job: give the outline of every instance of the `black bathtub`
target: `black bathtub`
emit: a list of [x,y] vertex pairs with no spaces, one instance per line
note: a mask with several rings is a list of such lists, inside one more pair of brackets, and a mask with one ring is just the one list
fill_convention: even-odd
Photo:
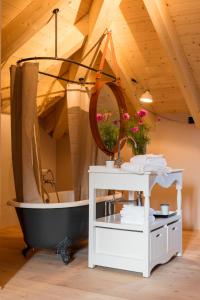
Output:
[[[72,249],[80,245],[80,243],[88,238],[89,203],[87,199],[82,201],[75,201],[56,203],[50,203],[46,204],[40,203],[24,203],[13,201],[9,201],[8,204],[15,207],[23,233],[25,242],[27,247],[21,251],[25,257],[31,248],[39,249],[54,249],[61,255],[63,262],[67,264],[71,258]],[[108,202],[112,200],[112,196],[106,196],[97,198],[97,207],[96,212],[97,218],[102,217],[108,214],[108,209],[105,209],[105,201]],[[109,213],[113,213],[113,207],[109,209]]]

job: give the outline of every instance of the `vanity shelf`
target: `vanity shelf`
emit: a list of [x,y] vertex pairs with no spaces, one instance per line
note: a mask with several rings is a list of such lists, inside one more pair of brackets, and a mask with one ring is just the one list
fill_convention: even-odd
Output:
[[[182,215],[181,206],[182,174],[182,170],[173,170],[165,176],[160,176],[149,172],[141,175],[127,172],[120,169],[111,169],[101,166],[91,166],[89,170],[89,257],[88,266],[93,269],[96,265],[133,271],[143,273],[143,277],[149,277],[150,273],[154,266],[165,263],[174,255],[182,255]],[[143,191],[144,195],[144,207],[145,219],[143,225],[135,224],[127,224],[121,223],[120,215],[116,214],[96,219],[96,189],[106,189],[125,190],[129,191],[129,196],[133,195],[133,191]],[[151,225],[149,222],[149,212],[151,191],[155,184],[158,184],[166,189],[175,183],[177,191],[177,214],[168,218],[157,218]]]
[[[96,220],[94,223],[95,226],[99,227],[112,228],[117,229],[130,230],[143,232],[144,230],[144,225],[136,224],[127,224],[121,223],[121,218],[120,214],[116,214],[112,215],[96,219]],[[149,225],[149,231],[151,231],[161,227],[165,225],[170,224],[179,220],[180,220],[181,217],[178,215],[173,216],[168,218],[156,218],[154,222],[153,223]]]

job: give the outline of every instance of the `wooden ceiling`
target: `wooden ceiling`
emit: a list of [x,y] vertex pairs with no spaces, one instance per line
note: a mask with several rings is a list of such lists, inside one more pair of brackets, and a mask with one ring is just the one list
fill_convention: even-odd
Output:
[[[127,96],[127,103],[129,108],[139,108],[139,97],[145,89],[149,89],[154,99],[154,103],[150,106],[146,107],[158,114],[173,113],[182,113],[188,115],[192,115],[197,126],[200,127],[200,41],[200,0],[194,0],[69,0],[53,0],[49,1],[33,0],[2,0],[2,108],[3,112],[9,112],[9,67],[21,58],[31,56],[54,56],[54,22],[51,18],[53,9],[57,7],[60,9],[58,20],[58,55],[67,58],[71,57],[86,64],[96,63],[93,52],[88,54],[88,52],[106,30],[111,28],[123,88]],[[38,94],[38,105],[44,107],[44,103],[55,100],[58,95],[62,96],[67,86],[57,80],[39,75]],[[71,65],[46,61],[40,63],[40,70],[49,71],[55,74],[65,74],[72,79],[85,76],[85,70]],[[107,57],[107,67],[111,72],[112,66],[109,57]],[[138,84],[132,83],[131,78],[137,79]],[[102,53],[98,52],[98,59]]]

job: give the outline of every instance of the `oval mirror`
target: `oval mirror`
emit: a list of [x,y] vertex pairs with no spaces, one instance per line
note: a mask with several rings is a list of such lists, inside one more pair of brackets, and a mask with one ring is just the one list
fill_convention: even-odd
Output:
[[96,89],[95,93],[93,93],[90,102],[89,116],[90,118],[90,125],[93,137],[97,145],[103,152],[112,157],[114,156],[118,149],[118,142],[123,136],[123,126],[122,117],[123,113],[127,111],[124,97],[121,88],[114,83],[108,82],[110,83],[101,82]]

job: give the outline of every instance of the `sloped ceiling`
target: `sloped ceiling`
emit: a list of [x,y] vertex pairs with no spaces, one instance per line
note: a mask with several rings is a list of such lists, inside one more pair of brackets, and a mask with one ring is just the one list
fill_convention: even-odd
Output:
[[196,81],[200,88],[200,1],[196,0],[188,1],[190,0],[167,0],[165,1],[172,19],[175,28],[177,32],[183,48],[188,61]]
[[[70,0],[53,1],[54,5],[49,5],[52,1],[46,1],[42,8],[46,10],[46,15],[40,16],[38,12],[32,12],[32,14],[37,13],[37,18],[22,19],[28,16],[27,9],[34,5],[39,9],[41,0],[2,0],[2,19],[3,31],[9,35],[8,44],[12,51],[10,56],[3,59],[2,70],[2,107],[5,112],[9,110],[9,66],[14,63],[20,58],[30,56],[54,55],[54,21],[49,21],[53,7],[58,7],[60,10],[58,22],[58,34],[59,38],[58,47],[59,55],[67,58],[73,55],[76,60],[82,61],[85,54],[95,43],[105,30],[107,28],[111,29],[123,87],[130,105],[139,106],[138,98],[145,89],[149,89],[153,96],[155,102],[148,108],[157,114],[174,113],[183,113],[187,115],[194,115],[198,120],[198,116],[193,111],[198,109],[200,102],[194,94],[194,110],[188,101],[189,94],[185,95],[181,86],[181,78],[177,76],[176,67],[173,63],[173,59],[176,60],[176,51],[170,59],[169,50],[164,45],[154,21],[145,0]],[[189,67],[184,69],[180,68],[179,72],[185,72],[193,82],[188,92],[192,94],[192,88],[197,92],[200,86],[200,0],[160,0],[165,7],[173,25],[171,29],[176,35],[180,43],[178,48],[183,54]],[[63,85],[51,78],[39,76],[38,95],[38,104],[41,105],[43,101],[55,97],[64,91]],[[59,64],[44,62],[39,65],[41,70],[49,70],[55,74],[61,74],[61,71],[75,78],[82,76],[81,71],[67,66],[66,70]],[[27,34],[23,35],[23,40],[17,40],[19,47],[15,51],[13,31],[9,31],[20,15],[21,26],[26,25],[25,30]],[[131,78],[137,79],[138,84],[131,83]],[[155,4],[158,0],[152,0],[150,2]],[[92,56],[87,59],[91,61]]]
[[140,95],[142,91],[142,88],[149,89],[151,92],[155,101],[153,107],[154,111],[159,113],[166,112],[188,112],[182,95],[179,89],[178,84],[174,75],[173,69],[169,62],[166,54],[162,46],[148,14],[142,0],[123,0],[116,14],[112,27],[116,49],[121,52],[120,56],[127,60],[126,65],[129,65],[129,76],[134,78],[139,82],[137,94]]

